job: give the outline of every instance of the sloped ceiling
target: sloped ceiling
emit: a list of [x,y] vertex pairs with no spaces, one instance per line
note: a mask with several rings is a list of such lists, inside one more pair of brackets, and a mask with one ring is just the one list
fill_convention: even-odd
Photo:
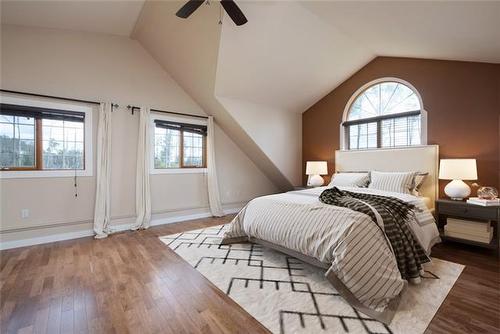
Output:
[[358,45],[332,26],[320,20],[312,13],[306,10],[297,2],[238,2],[241,8],[251,23],[237,28],[227,16],[223,21],[218,54],[215,93],[218,100],[292,184],[299,185],[302,179],[302,169],[300,165],[302,141],[301,134],[301,113],[315,102],[373,58],[373,54],[368,50]]
[[305,1],[300,3],[307,9],[314,13],[322,20],[335,27],[360,44],[365,46],[378,56],[391,56],[469,61],[500,63],[500,1]]
[[6,24],[19,25],[35,27],[61,29],[86,32],[104,33],[125,36],[130,36],[145,0],[114,1],[101,1],[89,0],[67,1],[57,0],[59,1],[41,0],[37,1],[21,0],[2,0],[0,4],[1,8],[1,23]]
[[176,18],[175,13],[186,1],[145,1],[118,1],[37,2],[2,1],[2,21],[17,24],[128,35],[138,14],[139,18],[131,36],[139,41],[144,47],[174,78],[207,113],[214,115],[222,128],[280,189],[289,189],[292,184],[301,184],[301,113],[320,99],[376,56],[398,56],[500,63],[500,1],[237,1],[249,20],[248,24],[237,27],[224,15],[223,24],[218,26],[220,7],[216,1],[211,1],[211,6],[202,6],[187,20]]
[[200,106],[209,114],[215,116],[217,122],[220,126],[231,138],[265,174],[276,186],[283,190],[292,188],[292,183],[277,166],[233,116],[226,109],[215,96],[217,63],[220,41],[221,26],[217,24],[219,17],[219,9],[218,5],[203,6],[186,21],[175,17],[175,12],[182,6],[183,2],[159,1],[147,1],[144,7],[133,35],[153,57]]
[[367,48],[353,40],[345,34],[307,10],[297,2],[239,2],[241,8],[249,20],[249,24],[235,28],[233,23],[227,16],[223,22],[217,70],[217,95],[244,100],[285,111],[301,113],[311,105],[376,56]]
[[[215,73],[211,73],[211,86],[200,87],[200,82],[191,82],[195,77],[185,81],[187,90],[192,86],[204,91],[206,96],[215,96],[220,114],[229,115],[254,143],[249,153],[253,160],[251,151],[263,153],[290,183],[299,184],[301,169],[297,162],[301,146],[300,121],[293,118],[301,113],[378,55],[390,55],[483,61],[497,61],[499,40],[497,25],[500,21],[496,11],[498,4],[479,3],[477,8],[453,2],[449,4],[411,1],[398,2],[276,1],[237,1],[250,22],[239,28],[225,15],[218,40],[216,64],[205,62]],[[194,24],[201,17],[215,25],[220,20],[214,7],[218,7],[217,2],[201,7],[187,20],[180,20],[173,16],[176,10],[182,6],[182,2],[171,6],[169,18],[168,10],[163,10],[163,20],[175,22],[168,28],[185,31],[185,25]],[[202,37],[198,48],[191,49],[177,45],[168,51],[169,56],[180,61],[191,60],[190,67],[179,70],[180,63],[170,64],[169,72],[178,71],[179,80],[200,66],[188,52],[203,52],[207,40]],[[158,29],[165,38],[155,38],[157,43],[167,43],[172,35],[158,25],[153,34],[159,36]],[[199,29],[191,35],[183,35],[184,42],[189,43],[204,33]],[[148,11],[144,9],[140,24],[154,26],[146,17]],[[147,34],[139,34],[138,41],[148,40]],[[148,43],[147,50],[159,49],[152,43]],[[176,59],[175,53],[188,56]],[[471,37],[481,35],[478,42]],[[151,7],[149,0],[144,8]]]

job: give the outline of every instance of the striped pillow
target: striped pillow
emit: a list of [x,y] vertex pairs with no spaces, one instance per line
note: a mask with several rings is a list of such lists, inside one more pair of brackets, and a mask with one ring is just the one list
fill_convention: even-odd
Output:
[[411,194],[414,187],[415,172],[383,172],[371,171],[371,181],[368,188],[392,192]]

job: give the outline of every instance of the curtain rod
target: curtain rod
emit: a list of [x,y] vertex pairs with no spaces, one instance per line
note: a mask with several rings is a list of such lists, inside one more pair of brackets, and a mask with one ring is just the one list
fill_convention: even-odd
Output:
[[[156,109],[149,109],[153,112],[156,112],[172,114],[191,117],[197,118],[208,119],[208,117],[206,116],[190,114],[175,112],[162,110]],[[134,109],[140,109],[140,107],[129,105],[126,107],[131,110],[132,114],[134,113]]]
[[[16,94],[33,96],[37,97],[50,98],[68,101],[78,102],[98,105],[102,102],[86,100],[70,98],[56,96],[48,95],[18,91],[10,90],[0,89],[0,92],[11,93]],[[112,103],[112,107],[116,108],[120,106],[116,103]]]

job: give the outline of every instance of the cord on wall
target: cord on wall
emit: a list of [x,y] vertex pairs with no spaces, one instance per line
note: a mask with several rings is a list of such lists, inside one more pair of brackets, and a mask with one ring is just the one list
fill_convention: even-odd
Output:
[[77,170],[75,165],[74,174],[74,186],[75,196],[73,197],[77,198],[78,196],[78,191],[77,174]]

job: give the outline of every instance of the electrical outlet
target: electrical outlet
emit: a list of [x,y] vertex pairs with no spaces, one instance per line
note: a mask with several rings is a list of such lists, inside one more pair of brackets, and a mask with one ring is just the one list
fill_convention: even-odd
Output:
[[25,219],[29,217],[30,211],[29,213],[29,209],[22,209],[21,212],[21,218]]

